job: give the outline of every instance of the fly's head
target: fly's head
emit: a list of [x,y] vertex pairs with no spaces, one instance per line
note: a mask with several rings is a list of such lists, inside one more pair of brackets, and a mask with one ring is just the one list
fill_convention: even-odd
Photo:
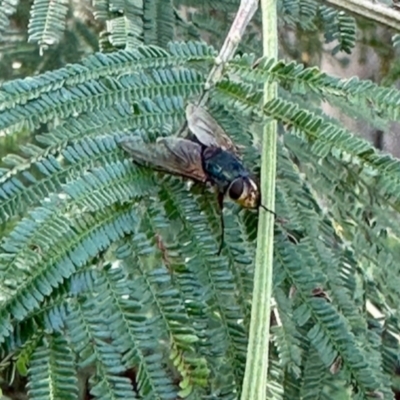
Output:
[[238,177],[232,181],[228,189],[228,194],[230,198],[241,206],[241,207],[254,209],[260,207],[260,191],[258,186],[251,178],[247,177]]

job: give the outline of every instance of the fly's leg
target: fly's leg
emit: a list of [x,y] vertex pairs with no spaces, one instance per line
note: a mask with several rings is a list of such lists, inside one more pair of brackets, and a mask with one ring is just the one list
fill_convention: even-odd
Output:
[[277,218],[277,214],[273,211],[264,206],[265,205],[260,204],[259,207],[263,208],[265,211],[270,213],[274,215],[275,217],[276,218]]

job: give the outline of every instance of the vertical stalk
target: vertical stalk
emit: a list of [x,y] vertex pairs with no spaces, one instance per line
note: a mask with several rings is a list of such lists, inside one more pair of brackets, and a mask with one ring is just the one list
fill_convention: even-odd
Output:
[[[273,237],[274,219],[273,215],[260,209],[258,229],[252,308],[245,374],[242,391],[241,400],[266,400],[269,344],[270,320],[272,289],[273,253]],[[275,202],[276,149],[277,127],[276,121],[271,121],[264,126],[262,145],[261,172],[261,191],[263,204],[270,210],[274,210]],[[276,0],[261,0],[261,5],[263,25],[263,53],[265,57],[277,59],[277,19]],[[264,89],[264,104],[277,96],[276,84],[266,83]]]

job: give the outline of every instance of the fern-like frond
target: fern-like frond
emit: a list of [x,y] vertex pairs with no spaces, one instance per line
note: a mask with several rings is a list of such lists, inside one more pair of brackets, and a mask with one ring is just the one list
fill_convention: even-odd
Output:
[[311,0],[299,0],[299,12],[298,19],[297,23],[300,25],[302,29],[307,30],[315,30],[315,19],[317,15],[318,9],[318,2]]
[[[1,111],[26,103],[30,100],[38,99],[42,96],[49,101],[48,107],[53,103],[52,96],[62,97],[67,94],[63,101],[76,97],[74,90],[79,90],[79,86],[98,81],[102,78],[114,76],[121,76],[153,68],[165,69],[173,66],[177,67],[191,61],[209,64],[213,62],[216,52],[212,47],[203,42],[190,42],[188,43],[177,43],[171,44],[168,51],[152,46],[143,46],[131,51],[122,50],[111,54],[98,53],[88,57],[79,64],[71,65],[57,71],[47,72],[35,78],[20,79],[4,83],[0,89]],[[54,91],[55,95],[49,95]],[[95,89],[88,87],[89,90]]]
[[[151,245],[144,236],[136,234],[117,251],[124,259],[124,267],[129,274],[144,290],[141,301],[148,306],[156,316],[158,329],[154,330],[154,334],[159,341],[164,341],[170,350],[170,359],[183,379],[181,385],[185,392],[190,392],[197,386],[205,386],[209,373],[205,358],[196,356],[197,344],[200,340],[188,313],[182,300],[181,293],[173,285],[171,273],[165,266],[149,271],[148,266],[148,258],[154,252]],[[157,230],[168,228],[167,221],[161,222],[159,217],[156,221]],[[152,221],[155,216],[153,212],[151,218],[144,220],[144,224],[148,221]],[[163,333],[159,338],[156,332]]]
[[[3,183],[1,192],[3,200],[0,207],[3,221],[5,221],[21,212],[24,212],[28,206],[37,204],[46,195],[50,194],[55,190],[61,190],[63,184],[77,176],[86,170],[96,167],[99,163],[107,161],[112,163],[116,161],[118,155],[121,151],[118,147],[114,138],[109,136],[105,136],[96,140],[87,139],[75,145],[66,147],[62,152],[63,160],[62,164],[53,156],[39,160],[34,163],[35,168],[40,172],[41,180],[38,176],[38,174],[35,170],[36,178],[28,171],[23,171],[20,178],[16,178],[12,176]],[[111,180],[114,174],[123,174],[128,173],[127,167],[128,161],[124,164],[118,163],[114,165],[115,170],[110,169],[99,174]],[[65,190],[73,196],[75,190],[72,184],[66,186]],[[80,185],[79,193],[89,184],[90,186],[90,179],[87,182]],[[29,183],[21,183],[25,181]]]
[[0,121],[0,129],[9,133],[26,129],[33,130],[41,124],[49,122],[56,118],[66,118],[76,113],[78,114],[95,108],[108,107],[124,101],[132,102],[145,97],[152,97],[154,93],[165,96],[172,96],[181,95],[185,96],[199,94],[203,83],[203,77],[195,70],[183,69],[161,70],[154,70],[152,74],[136,73],[125,75],[118,79],[106,78],[101,82],[92,80],[83,84],[79,84],[71,90],[61,89],[50,94],[43,95],[43,97],[32,101],[24,106],[15,106],[12,111],[3,111]]
[[74,357],[65,338],[60,335],[45,336],[42,344],[35,349],[31,362],[28,389],[28,393],[31,399],[35,400],[56,399],[74,400],[78,398],[78,384],[77,374]]
[[[300,369],[302,365],[302,359],[303,349],[308,347],[301,342],[304,340],[297,330],[296,324],[293,320],[293,312],[292,305],[289,298],[285,294],[282,289],[278,286],[278,282],[274,282],[274,299],[280,298],[276,301],[284,312],[279,312],[279,318],[281,322],[281,326],[273,326],[272,331],[274,344],[277,350],[278,355],[281,367],[286,370],[294,376],[300,377]],[[281,277],[285,277],[282,273]]]
[[66,25],[66,15],[68,11],[68,1],[64,0],[34,0],[31,10],[31,16],[28,29],[29,41],[37,43],[43,51],[48,47],[60,41],[62,36],[64,33]]
[[104,50],[111,45],[111,49],[134,49],[142,44],[149,45],[157,45],[163,48],[167,48],[167,43],[175,39],[174,25],[176,17],[175,11],[172,2],[168,1],[159,1],[147,0],[143,1],[131,0],[119,0],[108,3],[100,0],[95,2],[95,7],[94,14],[96,19],[106,21],[106,29],[103,33],[101,46]]
[[122,357],[113,343],[109,341],[110,335],[110,331],[107,323],[110,319],[109,312],[111,308],[109,294],[104,279],[101,279],[97,282],[99,291],[93,297],[82,303],[75,302],[70,305],[66,323],[70,333],[70,340],[74,352],[79,355],[78,359],[80,368],[86,368],[95,365],[96,369],[96,373],[89,378],[89,389],[90,393],[98,398],[103,399],[109,398],[112,396],[117,399],[135,399],[132,385],[130,381],[127,377],[121,376],[124,370],[122,362]]
[[1,1],[0,2],[0,34],[3,35],[9,25],[9,17],[13,14],[14,14],[17,8],[19,1],[11,0],[3,0]]
[[[211,232],[205,235],[204,231],[210,231],[205,216],[200,213],[200,209],[184,191],[172,190],[172,186],[168,186],[159,194],[162,201],[169,203],[168,208],[184,224],[185,230],[181,233],[184,235],[180,242],[180,250],[186,257],[186,269],[195,274],[196,280],[207,290],[202,296],[203,300],[214,305],[210,312],[214,313],[213,323],[219,330],[213,334],[218,341],[214,348],[218,352],[214,357],[214,367],[224,368],[226,383],[233,389],[232,384],[239,390],[243,374],[243,364],[239,361],[244,359],[246,352],[246,339],[243,324],[244,315],[242,309],[235,298],[237,290],[231,268],[227,262],[221,263],[216,254],[219,243]],[[246,298],[240,297],[240,302],[245,302]]]
[[342,11],[339,11],[320,4],[319,9],[323,23],[325,39],[328,43],[336,40],[338,43],[332,51],[333,56],[340,51],[344,51],[349,54],[355,45],[356,33],[356,23],[354,18]]
[[[168,375],[165,364],[162,363],[162,347],[161,343],[163,339],[168,341],[169,337],[157,338],[159,317],[151,312],[151,292],[147,292],[142,280],[132,280],[133,284],[130,286],[122,283],[126,281],[126,265],[124,269],[114,268],[109,270],[106,277],[110,294],[116,308],[116,312],[110,319],[113,340],[119,351],[123,356],[122,361],[126,367],[139,367],[137,385],[142,396],[147,396],[151,393],[156,397],[162,398],[167,395],[176,394],[176,386],[174,386],[172,377]],[[131,269],[135,265],[130,265]],[[147,318],[145,313],[147,310]]]
[[358,388],[365,395],[379,388],[379,384],[372,372],[373,368],[367,361],[367,353],[361,350],[356,344],[355,337],[348,330],[347,322],[339,312],[325,299],[311,296],[312,290],[321,286],[321,282],[303,268],[299,270],[296,264],[291,262],[294,250],[297,254],[296,259],[307,256],[307,246],[302,244],[295,245],[286,243],[284,247],[280,245],[277,249],[279,269],[283,268],[292,284],[296,289],[296,295],[301,297],[301,305],[294,310],[294,319],[299,326],[306,324],[311,318],[314,322],[313,326],[307,331],[307,337],[317,350],[320,357],[326,368],[330,368],[339,355],[342,359],[348,374],[355,380]]
[[180,5],[188,7],[197,7],[201,11],[211,11],[209,10],[221,11],[225,13],[236,13],[240,2],[239,0],[228,0],[223,2],[214,0],[206,0],[200,3],[195,0],[178,0],[174,2],[176,5]]
[[267,385],[267,398],[273,400],[284,400],[284,389],[282,384],[283,378],[283,373],[278,361],[272,357],[270,357],[271,362],[270,363],[268,370],[269,377]]
[[324,365],[317,352],[314,347],[310,347],[304,362],[304,369],[300,388],[301,397],[308,400],[311,400],[316,398],[320,399],[327,398],[323,395],[324,387],[324,381],[327,381],[333,378],[329,371]]
[[[4,158],[2,162],[10,168],[4,169],[0,180],[0,192],[3,197],[3,202],[0,207],[0,214],[4,221],[23,211],[27,205],[34,204],[45,194],[49,193],[64,182],[105,158],[110,160],[119,153],[116,141],[119,135],[116,129],[123,131],[128,129],[143,128],[158,128],[177,124],[184,120],[182,98],[161,98],[145,99],[131,107],[123,103],[118,106],[107,109],[107,113],[102,109],[87,113],[78,118],[69,118],[50,132],[37,136],[37,141],[43,144],[43,148],[32,144],[22,147],[23,157],[11,154]],[[72,147],[66,148],[72,142],[77,143]],[[103,136],[97,136],[100,129]],[[63,161],[59,162],[61,154]]]
[[[400,235],[396,213],[389,212],[386,198],[381,196],[380,192],[369,189],[375,185],[375,177],[368,179],[359,171],[360,167],[351,166],[344,168],[341,162],[332,157],[327,157],[322,160],[316,159],[310,151],[310,147],[294,136],[287,136],[285,140],[289,148],[299,157],[299,161],[308,177],[318,188],[319,194],[324,200],[335,220],[335,233],[352,245],[335,249],[333,257],[337,254],[335,264],[340,266],[340,277],[330,276],[332,294],[337,293],[339,303],[347,298],[349,294],[357,293],[356,277],[357,271],[362,274],[368,293],[368,298],[382,310],[387,310],[387,318],[392,318],[397,302],[400,272],[397,267],[396,258],[396,244]],[[353,307],[343,305],[343,311],[354,325],[354,329],[359,330],[364,324]],[[333,271],[330,266],[332,258],[328,258],[326,272],[329,276]],[[343,207],[343,204],[352,204],[354,207]],[[364,300],[358,299],[360,308]],[[398,330],[394,328],[395,335]]]
[[397,48],[399,46],[400,42],[400,36],[399,34],[395,34],[392,38],[393,46]]
[[13,335],[6,337],[1,347],[7,353],[18,353],[18,363],[28,363],[32,353],[44,336],[51,334],[64,333],[66,328],[66,320],[69,313],[69,305],[71,300],[76,301],[77,298],[83,298],[93,292],[99,279],[99,272],[90,264],[80,268],[78,272],[73,273],[70,278],[66,279],[60,284],[58,288],[49,295],[44,297],[39,310],[37,309],[30,312],[24,320],[20,321],[13,320]]
[[[74,227],[70,222],[74,214],[65,214],[53,220],[51,232],[55,234],[54,238],[48,237],[37,237],[35,243],[31,243],[20,234],[15,235],[16,244],[7,243],[3,248],[2,261],[4,266],[1,272],[3,284],[0,337],[2,341],[13,329],[11,323],[12,319],[22,320],[33,310],[38,309],[44,297],[50,294],[53,288],[57,288],[63,281],[92,258],[101,250],[105,248],[113,241],[124,234],[134,229],[135,223],[134,215],[126,205],[119,212],[111,213],[106,210],[95,215],[76,215]],[[11,278],[7,278],[8,267],[11,263],[25,272],[22,277],[30,271],[31,275],[22,282],[17,279],[15,273]],[[24,233],[32,232],[34,221],[27,219],[21,222],[28,229]],[[37,208],[33,217],[46,217],[46,208]],[[18,256],[24,254],[27,258],[21,262]],[[59,203],[57,199],[52,202],[55,207]],[[46,257],[41,256],[41,251],[45,251]],[[25,251],[25,254],[18,249],[22,247]]]
[[167,47],[168,42],[172,41],[174,37],[174,28],[175,16],[173,4],[171,0],[158,1],[148,0],[143,0],[143,38],[144,44],[151,45],[157,45],[163,48]]
[[246,81],[253,83],[257,83],[264,80],[277,82],[292,93],[297,93],[303,95],[307,93],[317,95],[323,100],[338,99],[337,105],[345,112],[347,105],[360,108],[366,112],[373,113],[373,115],[380,118],[384,117],[394,120],[398,120],[399,116],[398,108],[400,103],[400,93],[397,89],[381,87],[368,80],[361,80],[356,77],[349,79],[341,79],[325,74],[315,67],[306,68],[301,64],[294,62],[287,63],[283,61],[265,60],[267,59],[260,60],[256,68],[251,67],[255,59],[251,57],[245,56],[230,64],[230,68],[233,74],[239,73]]
[[113,1],[110,5],[109,13],[117,15],[108,19],[107,23],[108,39],[113,47],[117,48],[134,49],[143,43],[143,38],[144,34],[143,30],[144,24],[144,20],[143,3],[135,0],[128,0],[126,1]]
[[93,14],[96,19],[103,21],[107,20],[109,11],[109,0],[93,0]]

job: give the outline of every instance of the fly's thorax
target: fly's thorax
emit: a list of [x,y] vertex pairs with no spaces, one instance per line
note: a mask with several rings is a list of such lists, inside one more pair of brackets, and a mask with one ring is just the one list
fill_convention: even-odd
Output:
[[239,159],[232,153],[216,147],[208,147],[203,149],[203,168],[210,180],[218,187],[220,191],[225,193],[232,182],[239,177],[243,177],[248,175],[248,173],[244,167],[240,159]]
[[228,194],[231,199],[237,203],[242,207],[247,208],[258,208],[260,203],[260,193],[259,188],[255,182],[249,177],[238,177],[232,181],[228,188]]

